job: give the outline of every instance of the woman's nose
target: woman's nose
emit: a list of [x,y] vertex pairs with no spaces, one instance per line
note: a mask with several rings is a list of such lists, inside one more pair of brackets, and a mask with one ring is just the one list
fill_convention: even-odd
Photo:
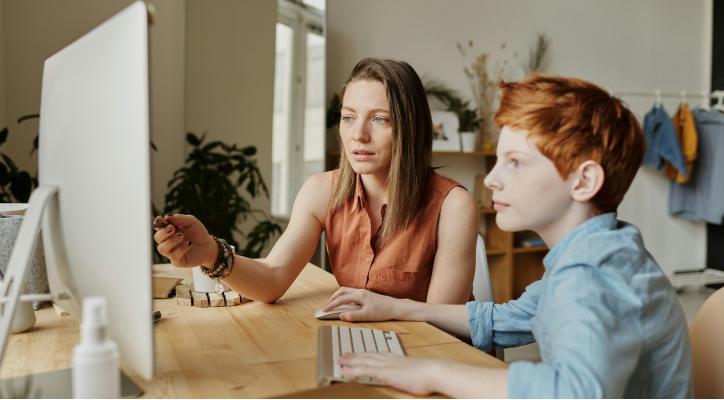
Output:
[[369,142],[369,136],[365,122],[360,121],[355,125],[352,137],[355,141],[364,143]]

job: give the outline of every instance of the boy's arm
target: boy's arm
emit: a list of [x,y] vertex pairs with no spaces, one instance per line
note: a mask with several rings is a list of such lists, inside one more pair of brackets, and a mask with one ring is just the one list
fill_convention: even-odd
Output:
[[641,348],[641,334],[638,322],[638,298],[625,288],[625,284],[600,269],[585,265],[575,265],[558,270],[550,279],[546,303],[538,312],[540,328],[539,347],[547,356],[542,363],[519,362],[510,364],[508,393],[510,397],[521,398],[530,396],[548,398],[570,397],[587,398],[597,397],[618,398],[623,396],[626,385],[638,361]]
[[467,309],[473,345],[485,351],[491,350],[494,345],[505,347],[524,345],[535,340],[532,334],[532,320],[537,311],[539,295],[542,285],[542,281],[537,281],[527,287],[521,297],[503,304],[495,304],[491,302],[467,302]]

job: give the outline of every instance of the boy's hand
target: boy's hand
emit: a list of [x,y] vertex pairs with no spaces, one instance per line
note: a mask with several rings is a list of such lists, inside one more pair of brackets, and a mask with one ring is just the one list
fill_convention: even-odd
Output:
[[397,306],[399,305],[399,299],[379,294],[363,289],[357,289],[341,287],[330,298],[322,310],[326,312],[334,309],[344,304],[356,304],[362,307],[358,310],[352,311],[346,311],[340,314],[339,318],[344,321],[384,321],[398,318]]
[[190,267],[202,265],[211,267],[215,263],[218,252],[218,246],[201,222],[193,216],[180,214],[168,214],[163,217],[159,216],[154,219],[153,226],[156,231],[154,237],[159,253],[168,258],[175,265],[179,267]]
[[433,385],[436,380],[434,373],[441,361],[432,359],[416,358],[405,357],[389,353],[345,353],[339,360],[342,376],[349,377],[365,376],[375,379],[388,386],[419,396],[430,395],[436,391]]

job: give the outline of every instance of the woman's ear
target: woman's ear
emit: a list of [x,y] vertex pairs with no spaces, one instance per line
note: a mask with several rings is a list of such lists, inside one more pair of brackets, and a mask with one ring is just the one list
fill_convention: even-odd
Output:
[[580,165],[575,172],[575,177],[571,191],[572,198],[576,201],[583,202],[590,201],[600,190],[604,182],[605,174],[603,169],[600,164],[591,160],[587,160]]

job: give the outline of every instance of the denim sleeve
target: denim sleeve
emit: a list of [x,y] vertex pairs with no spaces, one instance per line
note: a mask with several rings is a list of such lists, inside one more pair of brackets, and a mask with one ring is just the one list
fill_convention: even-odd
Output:
[[655,134],[656,124],[653,110],[645,116],[643,129],[645,138],[646,148],[643,160],[643,164],[649,166],[660,169],[663,163],[661,158],[657,150],[656,138]]
[[682,151],[682,147],[679,139],[676,135],[676,131],[672,122],[668,117],[660,123],[657,144],[657,151],[660,156],[671,163],[681,175],[688,175],[685,159]]
[[471,326],[471,338],[474,346],[484,351],[489,351],[493,345],[508,347],[522,345],[534,341],[531,328],[531,320],[535,315],[538,302],[541,280],[529,285],[519,299],[510,301],[504,304],[495,304],[491,302],[482,302],[472,301],[467,303],[468,318]]
[[510,365],[508,375],[508,397],[513,398],[556,398],[565,397],[588,398],[622,398],[627,383],[637,364],[641,350],[642,334],[640,330],[638,300],[626,285],[612,277],[605,278],[600,269],[588,266],[568,267],[551,278],[546,295],[546,309],[539,313],[540,330],[544,337],[539,339],[543,363],[517,362]]

